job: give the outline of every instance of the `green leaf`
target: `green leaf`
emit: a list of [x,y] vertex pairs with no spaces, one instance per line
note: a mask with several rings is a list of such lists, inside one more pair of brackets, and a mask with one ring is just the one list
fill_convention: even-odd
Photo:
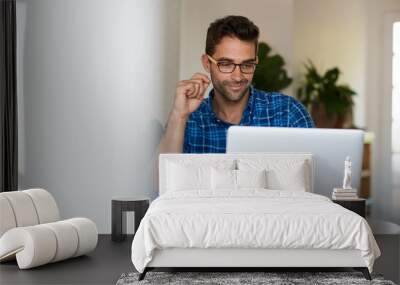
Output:
[[308,60],[304,65],[305,71],[303,82],[297,91],[297,99],[309,108],[314,104],[318,105],[322,103],[329,118],[335,115],[344,115],[348,112],[351,111],[354,104],[353,97],[357,93],[347,85],[341,85],[337,83],[341,73],[339,68],[335,67],[328,70],[321,76],[312,61]]
[[255,88],[269,92],[274,91],[280,91],[284,89],[290,85],[293,80],[288,75],[284,68],[285,64],[283,57],[277,54],[273,55],[270,55],[271,49],[269,45],[263,41],[259,43],[258,53],[259,63],[257,66],[253,79],[253,84]]

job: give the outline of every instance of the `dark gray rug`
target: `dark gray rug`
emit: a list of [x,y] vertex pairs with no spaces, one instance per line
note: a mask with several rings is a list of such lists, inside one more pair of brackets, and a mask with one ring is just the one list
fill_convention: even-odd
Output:
[[396,285],[392,281],[384,280],[381,275],[372,275],[373,281],[366,280],[361,272],[148,272],[144,280],[138,282],[138,273],[130,273],[122,274],[116,284],[119,285],[137,285],[154,284],[161,285],[168,284],[175,285],[198,284],[229,285],[238,284],[242,285],[251,284],[285,285],[310,284],[344,285],[351,284],[363,284]]

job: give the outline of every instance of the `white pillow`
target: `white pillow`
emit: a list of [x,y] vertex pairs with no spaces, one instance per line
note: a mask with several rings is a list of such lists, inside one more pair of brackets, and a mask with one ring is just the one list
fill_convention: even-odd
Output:
[[261,169],[263,170],[236,170],[237,182],[237,188],[267,188],[267,173],[266,169]]
[[306,160],[292,159],[238,159],[238,166],[239,170],[259,170],[266,169],[267,173],[267,189],[280,190],[303,191],[311,191],[309,178],[310,170]]
[[211,168],[211,186],[213,190],[237,190],[243,188],[266,188],[267,184],[266,169],[258,170],[239,170],[219,169]]
[[204,158],[206,159],[196,159],[182,158],[180,159],[176,159],[172,161],[167,161],[165,165],[165,191],[204,190],[211,190],[211,168],[222,169],[235,169],[236,165],[236,160],[232,159],[215,159],[215,160]]
[[277,190],[303,191],[305,192],[307,188],[307,184],[304,165],[304,161],[298,164],[294,164],[287,168],[283,169],[272,169],[267,172],[268,182],[268,189]]
[[214,190],[223,189],[236,190],[236,170],[228,169],[220,169],[212,168],[211,171],[211,188]]
[[203,166],[186,165],[173,163],[168,163],[167,173],[168,173],[166,184],[167,191],[181,191],[197,189],[200,190],[209,190],[211,187],[211,179],[210,175],[211,167]]

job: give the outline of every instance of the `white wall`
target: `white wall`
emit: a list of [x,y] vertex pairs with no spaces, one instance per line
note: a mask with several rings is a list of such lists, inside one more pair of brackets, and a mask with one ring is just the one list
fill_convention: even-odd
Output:
[[[400,2],[396,0],[322,0],[254,0],[246,3],[236,0],[205,1],[157,0],[68,0],[17,0],[18,40],[19,166],[19,188],[43,187],[52,192],[58,202],[64,217],[85,216],[95,220],[101,233],[110,232],[110,201],[112,196],[146,194],[155,197],[156,184],[152,175],[153,154],[172,103],[177,81],[191,76],[194,72],[201,71],[200,56],[204,51],[206,31],[211,21],[229,14],[239,14],[247,16],[261,28],[261,39],[270,43],[274,51],[284,55],[290,75],[297,75],[303,60],[308,56],[323,68],[338,66],[344,71],[342,82],[347,82],[359,92],[356,102],[356,123],[376,133],[373,155],[373,186],[376,203],[373,211],[377,216],[392,219],[396,210],[400,209],[400,201],[396,201],[390,182],[390,121],[387,111],[389,94],[384,94],[382,80],[384,51],[383,42],[384,15],[392,11],[400,11]],[[293,95],[293,90],[287,90],[288,95]]]
[[365,105],[366,97],[365,93],[366,63],[366,24],[365,1],[361,0],[354,0],[350,1],[344,0],[296,0],[294,6],[294,70],[295,76],[298,80],[300,74],[305,73],[304,64],[309,59],[313,61],[320,73],[324,73],[329,69],[333,67],[339,67],[342,73],[339,79],[339,83],[347,83],[357,92],[357,96],[355,96],[354,121],[357,126],[362,127],[366,127],[365,114]]
[[[182,1],[181,20],[181,30],[180,79],[185,79],[189,78],[196,72],[205,72],[201,66],[200,57],[205,51],[205,45],[207,29],[210,23],[219,18],[229,15],[239,15],[246,16],[260,28],[260,41],[265,41],[273,48],[272,53],[278,53],[282,55],[286,61],[288,73],[291,74],[293,37],[293,0],[254,0],[250,1],[230,0],[206,0],[202,1]],[[284,90],[287,94],[292,95],[292,89]]]
[[152,159],[161,134],[161,126],[165,120],[171,104],[178,75],[179,56],[179,19],[180,1],[148,0],[144,1],[116,0],[68,0],[17,0],[18,37],[18,73],[19,79],[18,91],[19,109],[20,161],[19,178],[20,188],[41,187],[48,189],[57,199],[63,217],[83,216],[94,219],[101,233],[110,233],[111,207],[111,197],[119,195],[133,196],[143,194],[155,196],[155,185],[152,175]]

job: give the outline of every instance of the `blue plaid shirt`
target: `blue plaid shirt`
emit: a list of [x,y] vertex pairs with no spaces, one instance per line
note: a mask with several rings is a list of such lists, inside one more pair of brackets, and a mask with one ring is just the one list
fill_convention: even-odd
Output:
[[[251,87],[250,94],[247,106],[244,111],[239,126],[260,126],[283,127],[289,127],[312,128],[314,124],[309,114],[303,105],[292,97],[276,92],[264,92]],[[226,143],[227,129],[234,124],[225,122],[217,117],[212,108],[212,99],[214,96],[214,90],[211,90],[208,98],[204,99],[198,109],[190,115],[186,125],[183,150],[184,153],[226,153]]]

